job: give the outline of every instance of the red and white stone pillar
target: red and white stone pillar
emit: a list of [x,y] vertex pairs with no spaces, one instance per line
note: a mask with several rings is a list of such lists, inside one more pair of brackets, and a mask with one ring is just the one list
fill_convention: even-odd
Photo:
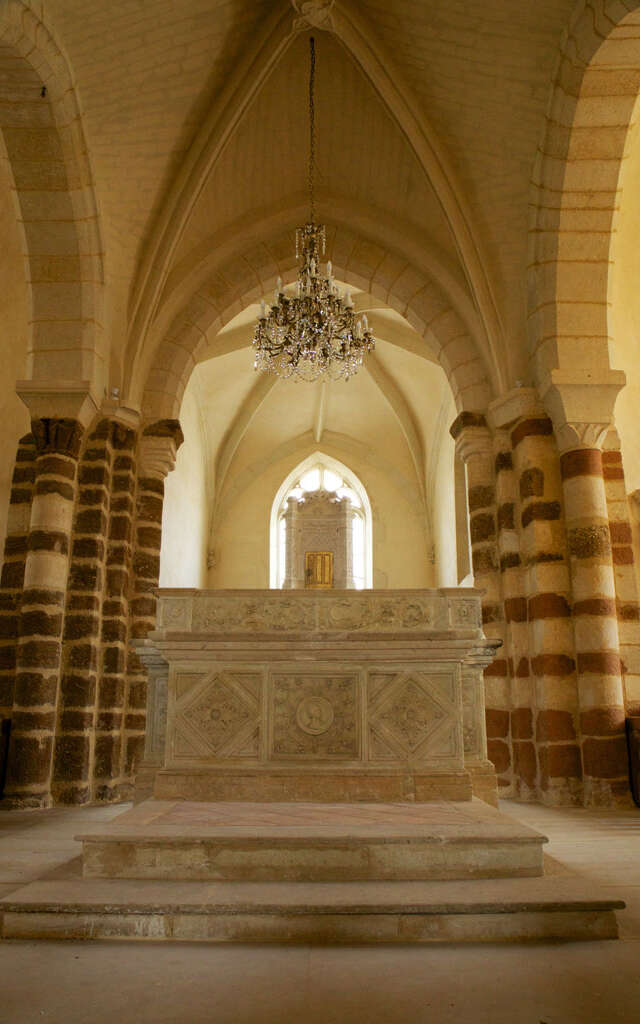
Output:
[[615,399],[624,381],[624,374],[604,368],[599,372],[552,370],[544,399],[551,414],[558,442],[573,601],[572,609],[575,641],[584,804],[605,805],[630,802],[623,683],[609,514],[604,476],[602,447],[611,427]]
[[78,459],[84,427],[77,418],[44,417],[31,421],[36,450],[34,488],[24,572],[24,585],[18,631],[14,704],[5,798],[11,805],[25,807],[47,807],[52,803],[51,790],[61,671],[62,639]]

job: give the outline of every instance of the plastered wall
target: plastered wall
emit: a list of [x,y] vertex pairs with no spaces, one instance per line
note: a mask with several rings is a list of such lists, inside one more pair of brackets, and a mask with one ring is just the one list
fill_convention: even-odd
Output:
[[[326,448],[327,453],[352,468],[366,488],[372,505],[373,521],[373,583],[376,588],[422,587],[435,585],[435,576],[430,557],[431,546],[422,511],[414,507],[403,492],[372,464],[360,464],[353,454]],[[245,587],[267,587],[269,578],[269,525],[272,502],[282,481],[295,466],[315,450],[310,446],[273,464],[225,503],[225,513],[220,522],[215,542],[216,564],[209,573],[208,586],[224,588]]]
[[177,454],[176,465],[165,481],[165,499],[163,507],[160,587],[202,587],[206,585],[210,479],[207,470],[206,453],[198,404],[194,389],[188,388],[185,393],[180,416],[180,421],[185,439]]
[[453,587],[458,586],[457,569],[456,522],[456,503],[454,469],[454,441],[448,434],[441,439],[438,451],[435,455],[437,462],[431,505],[432,509],[432,522],[434,546],[436,586]]
[[3,547],[6,533],[10,486],[18,439],[30,430],[29,412],[15,393],[15,381],[24,377],[29,322],[31,318],[20,229],[16,219],[16,212],[7,163],[0,143],[0,272],[0,349],[2,356],[2,372],[0,376],[0,503],[0,551]]

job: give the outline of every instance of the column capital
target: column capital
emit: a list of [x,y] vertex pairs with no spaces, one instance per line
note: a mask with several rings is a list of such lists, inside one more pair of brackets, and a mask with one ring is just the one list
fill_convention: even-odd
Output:
[[141,415],[140,410],[132,406],[125,406],[118,398],[105,398],[102,403],[100,411],[101,415],[108,419],[112,420],[131,430],[137,431],[140,425],[141,419]]
[[512,389],[490,403],[487,413],[487,420],[491,428],[495,430],[508,427],[519,419],[534,417],[545,413],[536,388],[523,386]]
[[37,455],[53,454],[66,456],[75,460],[79,458],[84,429],[82,424],[76,419],[55,417],[44,417],[31,420],[31,426]]
[[174,469],[177,451],[184,439],[180,425],[177,420],[162,420],[147,426],[144,430],[140,440],[139,455],[139,476],[162,480]]
[[98,404],[89,381],[41,380],[21,380],[16,383],[16,393],[28,408],[32,420],[70,420],[77,421],[82,429],[86,429],[93,420],[98,409]]
[[581,449],[601,449],[613,422],[613,413],[617,395],[627,381],[623,371],[604,368],[600,371],[594,370],[568,370],[556,368],[550,371],[543,382],[541,389],[545,406],[552,420],[560,453]]
[[468,460],[478,456],[493,456],[493,440],[484,414],[463,411],[454,421],[450,428],[450,433],[455,442],[456,455],[466,464]]

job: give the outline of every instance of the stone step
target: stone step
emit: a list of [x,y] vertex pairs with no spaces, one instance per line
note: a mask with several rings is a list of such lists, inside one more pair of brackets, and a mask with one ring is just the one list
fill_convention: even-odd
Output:
[[529,877],[542,875],[544,837],[476,799],[465,803],[389,804],[296,804],[206,803],[147,800],[112,821],[103,831],[76,837],[83,842],[83,869],[85,877],[253,882],[409,881],[505,877]]
[[250,942],[347,944],[364,943],[415,943],[548,940],[596,940],[617,938],[616,909],[624,908],[624,902],[601,897],[583,882],[566,878],[447,882],[289,883],[220,883],[133,881],[106,879],[57,880],[32,883],[0,900],[0,933],[3,939],[110,939],[148,941]]

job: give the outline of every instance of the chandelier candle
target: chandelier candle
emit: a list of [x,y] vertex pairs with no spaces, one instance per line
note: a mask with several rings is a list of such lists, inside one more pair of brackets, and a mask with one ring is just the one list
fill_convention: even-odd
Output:
[[325,226],[316,224],[314,214],[315,122],[314,93],[315,71],[315,44],[312,36],[310,42],[309,114],[310,141],[309,156],[309,221],[296,231],[296,259],[301,263],[294,296],[285,294],[281,278],[278,278],[273,304],[269,311],[262,300],[253,341],[255,353],[254,369],[271,372],[283,378],[312,381],[322,378],[336,380],[352,377],[362,364],[366,353],[374,350],[375,342],[365,314],[360,320],[354,312],[350,291],[343,297],[333,279],[331,261],[326,262],[325,274],[321,272],[320,259],[325,253],[326,237]]

